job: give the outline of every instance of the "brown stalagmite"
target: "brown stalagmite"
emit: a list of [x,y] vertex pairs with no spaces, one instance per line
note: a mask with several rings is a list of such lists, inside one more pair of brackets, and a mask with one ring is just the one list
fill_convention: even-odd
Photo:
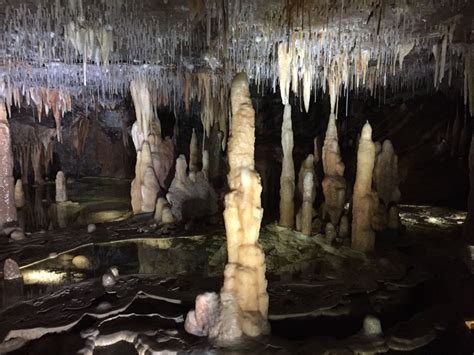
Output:
[[398,167],[398,158],[395,152],[392,144],[390,140],[384,140],[381,150],[376,156],[376,160],[373,175],[374,173],[374,187],[378,195],[382,200],[387,208],[390,202],[398,203],[400,198]]
[[190,144],[189,168],[190,173],[191,172],[197,172],[200,170],[199,167],[199,152],[197,135],[196,134],[195,129],[193,129]]
[[375,233],[371,226],[373,216],[378,207],[378,196],[372,189],[372,181],[375,162],[375,145],[372,139],[372,129],[368,121],[364,126],[362,130],[357,156],[357,170],[353,196],[353,207],[352,212],[353,216],[352,227],[352,248],[362,252],[370,252],[374,250],[375,242]]
[[267,282],[265,276],[265,256],[258,242],[260,226],[263,215],[261,204],[261,194],[262,188],[259,176],[254,167],[255,119],[255,113],[252,107],[246,74],[240,73],[233,79],[231,91],[232,113],[232,132],[228,146],[228,159],[230,168],[228,176],[230,191],[226,196],[224,216],[227,239],[228,260],[224,274],[224,284],[221,290],[219,304],[211,293],[198,296],[195,310],[188,313],[185,324],[186,331],[198,335],[208,335],[223,345],[235,343],[244,335],[254,337],[268,333],[270,329],[267,319],[268,305]]
[[63,172],[59,171],[56,176],[55,184],[56,186],[56,202],[66,202],[67,200],[66,178]]
[[322,152],[323,169],[325,176],[322,182],[322,186],[325,199],[325,209],[329,216],[331,223],[335,226],[339,226],[339,221],[343,211],[345,202],[346,184],[345,180],[343,176],[345,167],[341,157],[339,147],[335,113],[330,115]]
[[303,198],[301,210],[301,232],[306,235],[311,235],[312,231],[312,220],[313,210],[314,194],[313,190],[314,184],[314,174],[311,172],[306,172],[304,176],[303,183]]
[[12,151],[9,125],[7,119],[6,108],[4,99],[0,98],[0,228],[3,224],[17,220],[17,213],[15,205],[14,193],[15,189],[15,182],[13,176],[13,156]]
[[280,180],[280,219],[279,224],[284,227],[291,228],[294,226],[294,202],[295,180],[295,174],[292,153],[293,155],[293,136],[291,116],[291,105],[285,105],[283,117],[281,140],[283,152],[282,169]]
[[[317,183],[315,170],[314,157],[312,154],[309,154],[306,159],[302,163],[298,175],[298,197],[302,204],[301,207],[296,216],[296,228],[298,231],[302,231],[302,222],[303,207],[305,206],[308,210],[309,202],[309,194],[308,190],[305,197],[304,180],[307,173],[311,173],[312,177],[311,206],[311,216],[306,215],[305,218],[310,221],[311,224],[312,218],[313,204],[316,197],[316,187]],[[306,205],[304,205],[305,199],[306,197]]]

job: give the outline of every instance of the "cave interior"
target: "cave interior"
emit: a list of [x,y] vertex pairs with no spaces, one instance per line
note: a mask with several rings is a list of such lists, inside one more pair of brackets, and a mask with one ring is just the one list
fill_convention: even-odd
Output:
[[0,354],[400,354],[474,354],[474,0],[0,0]]

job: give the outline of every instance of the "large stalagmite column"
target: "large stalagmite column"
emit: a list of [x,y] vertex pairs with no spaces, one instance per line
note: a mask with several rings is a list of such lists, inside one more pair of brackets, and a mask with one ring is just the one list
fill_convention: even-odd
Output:
[[366,252],[374,251],[375,239],[375,233],[371,226],[372,218],[378,206],[378,196],[372,189],[372,180],[375,161],[375,145],[372,139],[372,129],[368,121],[363,127],[359,144],[357,159],[357,170],[353,196],[353,207],[352,212],[353,216],[352,227],[352,248],[359,251]]
[[15,189],[15,182],[13,176],[13,156],[11,146],[11,142],[9,125],[7,119],[6,108],[5,103],[3,98],[0,98],[0,228],[3,224],[17,220],[17,213],[15,205],[14,193]]
[[208,335],[224,345],[236,342],[244,335],[254,337],[270,332],[267,318],[268,306],[267,281],[265,277],[265,255],[258,242],[259,233],[263,212],[261,205],[261,194],[262,188],[259,175],[255,170],[254,161],[255,126],[255,113],[251,102],[246,73],[240,73],[233,79],[231,90],[232,116],[232,128],[228,148],[228,157],[229,167],[228,180],[230,191],[226,196],[224,216],[227,239],[228,262],[224,274],[224,284],[221,290],[219,302],[216,295],[206,294],[198,296],[196,300],[196,310],[188,313],[185,325],[187,331],[197,335]]
[[468,215],[464,225],[464,235],[468,240],[469,243],[474,244],[474,134],[473,134],[471,142],[469,158],[469,164],[470,186],[470,190],[468,200]]
[[285,105],[283,117],[281,140],[283,152],[282,169],[280,180],[280,220],[279,222],[281,226],[290,228],[294,226],[294,202],[295,180],[295,173],[292,153],[293,155],[293,136],[291,114],[291,105]]
[[336,123],[336,115],[331,113],[328,124],[322,152],[323,168],[325,176],[322,182],[323,193],[325,198],[325,207],[330,218],[330,222],[335,226],[339,225],[339,221],[343,211],[345,202],[346,184],[345,180],[343,176],[345,167],[341,157],[340,153]]
[[228,181],[231,192],[226,195],[224,216],[227,238],[228,260],[224,273],[225,279],[221,293],[229,293],[234,295],[243,314],[240,318],[240,322],[243,333],[249,336],[257,336],[269,331],[269,326],[267,320],[268,305],[267,282],[265,276],[265,256],[258,242],[260,227],[263,215],[263,210],[261,206],[261,194],[262,188],[259,175],[255,170],[254,161],[255,129],[255,113],[251,102],[246,73],[240,73],[233,79],[231,90],[232,118],[232,133],[228,146],[228,154],[229,168]]
[[[162,140],[160,123],[158,118],[154,117],[151,98],[146,80],[133,80],[130,85],[131,93],[135,108],[137,120],[132,127],[132,136],[137,154],[137,158],[135,172],[135,176],[131,186],[131,202],[134,213],[153,212],[155,209],[158,192],[160,191],[160,182],[158,178],[158,173],[163,169],[165,177],[170,164],[165,161],[173,158],[173,150],[171,140]],[[165,156],[170,156],[166,160]]]

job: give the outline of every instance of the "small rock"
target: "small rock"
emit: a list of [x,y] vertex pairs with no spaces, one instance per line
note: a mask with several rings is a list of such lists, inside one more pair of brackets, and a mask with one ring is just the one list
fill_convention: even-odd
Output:
[[370,315],[367,315],[364,320],[363,323],[363,331],[366,336],[377,336],[383,334],[381,324],[379,319],[374,316]]
[[77,255],[79,256],[75,256],[72,260],[72,263],[76,268],[81,269],[91,269],[92,265],[88,258],[82,255]]
[[100,312],[105,312],[111,309],[112,308],[112,304],[108,302],[104,301],[103,300],[96,308],[96,310]]
[[22,240],[26,239],[26,237],[23,231],[19,229],[15,229],[10,235],[10,238],[15,241]]
[[87,232],[90,233],[94,233],[96,230],[97,229],[95,224],[89,224],[87,227]]
[[117,267],[115,266],[111,266],[109,270],[112,275],[116,278],[119,276],[119,271]]
[[102,276],[102,285],[105,287],[109,287],[115,285],[116,281],[113,275],[108,273],[107,273]]
[[5,260],[4,267],[4,279],[7,280],[12,280],[20,278],[22,278],[22,275],[19,268],[17,263],[13,260],[9,258]]

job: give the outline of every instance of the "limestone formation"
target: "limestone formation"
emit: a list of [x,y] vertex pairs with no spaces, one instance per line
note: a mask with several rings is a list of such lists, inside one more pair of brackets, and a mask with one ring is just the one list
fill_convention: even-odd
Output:
[[[227,239],[228,262],[225,268],[224,277],[224,284],[221,290],[218,320],[211,326],[210,337],[214,338],[223,345],[238,341],[242,335],[254,337],[270,332],[269,325],[267,320],[268,306],[267,282],[265,278],[265,257],[262,249],[258,243],[260,226],[263,215],[260,196],[262,189],[259,176],[255,170],[254,161],[255,127],[255,114],[250,98],[247,77],[244,73],[236,75],[232,83],[231,93],[232,113],[232,128],[228,148],[229,173],[228,180],[230,191],[226,196],[224,216]],[[195,323],[193,319],[195,313],[189,313],[187,323]]]
[[56,176],[55,184],[56,188],[56,202],[66,202],[67,200],[67,195],[66,178],[63,172],[59,171]]
[[334,226],[339,225],[339,221],[343,211],[345,202],[346,184],[344,177],[344,171],[345,167],[340,154],[336,122],[336,115],[332,113],[330,116],[322,151],[323,168],[325,176],[322,182],[322,186],[325,199],[325,210],[328,215],[331,222]]
[[283,152],[282,169],[280,180],[280,219],[279,224],[284,227],[291,228],[294,226],[294,202],[295,180],[295,173],[292,153],[293,155],[293,137],[291,113],[291,105],[285,105],[283,116],[283,119],[281,135],[281,140]]
[[133,80],[130,85],[131,94],[135,107],[137,121],[132,125],[132,137],[137,154],[137,158],[135,170],[135,177],[132,182],[131,191],[131,199],[133,213],[154,212],[157,197],[159,192],[167,187],[167,180],[174,161],[174,146],[172,140],[168,137],[162,140],[161,133],[161,125],[159,120],[155,115],[152,105],[152,101],[147,82],[144,80]]
[[300,220],[301,218],[301,232],[306,235],[311,235],[312,231],[313,204],[314,200],[314,176],[312,172],[306,172],[304,176],[303,185],[303,195]]
[[400,220],[399,211],[397,205],[393,204],[388,208],[388,215],[387,228],[393,230],[399,230],[401,224]]
[[398,168],[398,158],[394,151],[393,145],[390,140],[385,140],[380,151],[376,156],[376,160],[373,175],[374,173],[374,187],[380,199],[384,202],[385,206],[388,206],[390,202],[398,203],[400,199]]
[[203,150],[202,155],[202,171],[207,179],[209,176],[209,153],[207,150]]
[[363,127],[359,144],[357,156],[357,170],[353,196],[353,206],[352,213],[353,217],[352,224],[352,248],[362,252],[370,252],[374,250],[375,244],[375,233],[372,227],[372,218],[378,207],[378,196],[372,189],[372,182],[375,159],[375,145],[372,139],[372,129],[368,121]]
[[189,171],[192,172],[197,172],[200,170],[199,167],[199,152],[197,135],[196,134],[195,129],[193,129],[191,138],[189,152],[190,150],[189,157]]
[[339,227],[339,231],[338,235],[342,238],[344,239],[349,237],[350,233],[350,229],[349,218],[344,214],[341,218]]
[[13,176],[13,156],[11,146],[11,142],[9,125],[7,119],[6,108],[4,100],[0,96],[0,227],[6,223],[14,221],[17,219],[17,213],[15,205],[15,199],[14,194],[15,188],[15,184]]
[[18,208],[22,208],[25,204],[25,196],[21,179],[19,179],[16,181],[15,188],[15,195],[14,193],[15,199],[15,206]]
[[171,211],[176,222],[187,221],[197,217],[209,216],[217,212],[217,195],[202,171],[186,173],[187,165],[184,155],[180,155],[177,159],[175,168],[176,172],[166,197],[171,207]]
[[12,280],[22,278],[22,275],[18,265],[15,261],[9,258],[5,260],[3,270],[3,276],[4,280]]

